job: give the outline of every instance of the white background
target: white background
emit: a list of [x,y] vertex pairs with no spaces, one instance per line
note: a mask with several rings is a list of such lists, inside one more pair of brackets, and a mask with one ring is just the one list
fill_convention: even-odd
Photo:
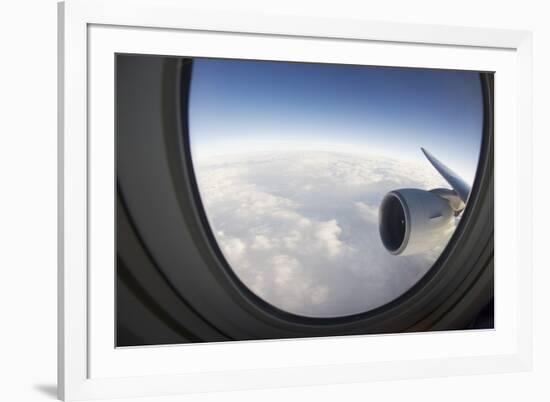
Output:
[[[0,269],[3,274],[0,281],[0,399],[8,401],[41,401],[54,399],[56,372],[56,48],[56,2],[52,0],[20,0],[3,6],[0,39],[1,58],[0,74]],[[284,14],[489,27],[526,29],[534,31],[535,232],[534,339],[535,352],[534,369],[531,373],[370,383],[361,384],[242,392],[155,399],[163,401],[255,401],[304,400],[329,401],[346,399],[447,401],[480,400],[550,400],[548,385],[550,378],[550,290],[550,264],[544,259],[550,212],[545,210],[550,200],[548,189],[550,132],[550,88],[547,73],[550,69],[550,25],[543,1],[528,0],[507,2],[488,0],[465,0],[454,2],[420,0],[410,1],[320,1],[255,1],[235,0],[218,3],[204,0],[204,7],[216,7],[246,12],[271,12]]]

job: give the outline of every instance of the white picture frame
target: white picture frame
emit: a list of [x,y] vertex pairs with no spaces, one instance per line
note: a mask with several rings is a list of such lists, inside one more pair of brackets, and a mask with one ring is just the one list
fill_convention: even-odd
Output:
[[[153,396],[194,392],[368,381],[376,380],[529,370],[531,366],[531,141],[532,41],[530,32],[351,20],[330,20],[274,15],[249,15],[200,10],[200,3],[166,0],[70,0],[59,4],[59,292],[58,393],[63,400]],[[486,331],[463,331],[394,335],[379,335],[256,342],[240,342],[127,349],[115,349],[113,340],[114,320],[114,245],[113,70],[113,55],[117,52],[178,55],[191,51],[194,55],[391,65],[496,71],[495,101],[495,181],[495,256],[496,330]],[[369,49],[368,57],[355,49]]]

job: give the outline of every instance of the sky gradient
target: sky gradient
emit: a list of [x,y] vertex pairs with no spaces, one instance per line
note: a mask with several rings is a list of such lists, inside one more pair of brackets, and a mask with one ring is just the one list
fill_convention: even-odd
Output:
[[478,72],[305,63],[297,63],[196,58],[194,62],[190,98],[189,118],[193,156],[199,158],[225,153],[278,149],[333,149],[358,153],[367,152],[424,163],[420,148],[424,147],[471,183],[477,164],[482,134],[483,104]]

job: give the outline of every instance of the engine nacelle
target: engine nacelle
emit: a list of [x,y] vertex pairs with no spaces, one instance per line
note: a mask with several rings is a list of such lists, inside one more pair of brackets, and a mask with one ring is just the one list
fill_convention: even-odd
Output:
[[454,218],[456,210],[451,205],[450,201],[434,192],[418,189],[409,188],[391,191],[384,198],[381,204],[379,214],[379,229],[382,242],[385,247],[392,255],[409,255],[424,252],[442,244],[451,234],[454,227]]

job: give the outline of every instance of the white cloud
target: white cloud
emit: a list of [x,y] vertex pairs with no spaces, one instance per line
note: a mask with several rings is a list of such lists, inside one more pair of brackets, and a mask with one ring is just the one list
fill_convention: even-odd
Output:
[[354,204],[356,207],[360,216],[366,221],[370,223],[377,222],[378,222],[378,211],[379,209],[377,205],[371,205],[364,202],[359,201]]
[[298,272],[301,268],[301,266],[298,260],[287,255],[275,255],[271,260],[272,265],[274,270],[275,283],[280,286],[288,286],[295,277]]
[[241,239],[237,238],[229,238],[229,239],[224,236],[220,237],[222,249],[226,258],[232,261],[236,261],[242,256],[246,249],[246,245]]
[[242,281],[267,302],[290,312],[310,316],[334,316],[358,313],[387,303],[407,290],[427,271],[443,248],[423,255],[396,257],[386,252],[380,241],[378,231],[378,205],[387,191],[402,187],[432,188],[444,186],[443,181],[430,166],[413,166],[384,158],[371,158],[327,152],[309,152],[305,153],[277,152],[227,158],[208,162],[196,167],[198,182],[208,218],[225,257]]
[[257,250],[269,250],[273,248],[273,246],[272,242],[269,238],[264,235],[256,235],[251,246],[252,249]]
[[335,219],[326,222],[322,222],[317,225],[317,229],[315,235],[319,239],[321,243],[323,248],[325,248],[329,256],[334,256],[338,254],[342,251],[343,245],[342,241],[337,237],[341,234],[342,230]]

